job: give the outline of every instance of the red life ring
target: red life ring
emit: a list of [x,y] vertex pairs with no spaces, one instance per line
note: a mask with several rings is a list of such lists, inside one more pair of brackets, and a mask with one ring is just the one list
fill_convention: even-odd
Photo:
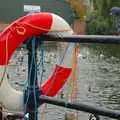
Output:
[[[17,47],[18,47],[26,40],[30,37],[33,36],[43,34],[50,34],[62,32],[64,33],[65,32],[71,34],[72,34],[72,31],[67,23],[60,17],[54,14],[48,13],[31,13],[33,14],[29,14],[15,21],[10,25],[1,33],[0,34],[0,70],[3,70],[3,67],[7,65],[8,64],[10,59]],[[56,65],[55,69],[52,72],[46,81],[46,82],[41,85],[43,86],[40,86],[42,90],[44,95],[51,96],[52,96],[56,95],[59,90],[64,84],[67,80],[70,75],[72,68],[67,68]],[[2,87],[0,90],[0,102],[4,102],[1,97],[2,91]],[[56,77],[54,77],[54,74],[56,74]],[[51,89],[48,91],[50,92],[47,92],[49,88]],[[50,87],[52,83],[52,88],[51,88]],[[53,82],[54,79],[54,84]],[[4,89],[6,90],[8,89]],[[5,92],[7,91],[3,91]]]

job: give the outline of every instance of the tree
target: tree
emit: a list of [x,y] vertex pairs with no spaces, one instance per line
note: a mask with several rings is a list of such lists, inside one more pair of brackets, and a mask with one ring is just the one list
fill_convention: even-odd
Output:
[[87,22],[88,20],[86,27],[86,34],[93,35],[108,35],[113,34],[113,26],[108,24],[110,23],[109,22],[101,16],[98,16],[98,14],[94,13],[91,14],[91,13],[87,15]]
[[99,15],[103,16],[104,17],[109,17],[110,15],[110,9],[115,6],[120,6],[120,1],[118,0],[90,0],[90,2],[95,11],[97,11]]

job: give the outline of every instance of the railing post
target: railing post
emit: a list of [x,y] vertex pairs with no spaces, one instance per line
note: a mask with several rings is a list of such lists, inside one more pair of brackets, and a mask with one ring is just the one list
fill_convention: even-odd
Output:
[[[32,36],[34,37],[31,37],[28,44],[27,43],[28,55],[28,82],[27,87],[24,92],[24,104],[25,108],[24,106],[25,111],[24,111],[25,113],[23,114],[27,115],[28,118],[26,119],[33,120],[38,120],[37,115],[38,117],[38,108],[40,104],[39,99],[40,94],[42,94],[42,93],[39,89],[38,83],[37,80],[37,50],[38,46],[36,38],[36,36]],[[35,5],[34,7],[33,5],[33,9],[31,10],[30,11],[28,7],[27,10],[26,11],[24,10],[26,13],[27,14],[31,13],[40,12],[40,8],[39,10],[37,6],[37,10]],[[27,6],[29,7],[31,6]],[[25,7],[24,9],[26,9]]]
[[37,79],[37,62],[36,58],[37,58],[36,52],[37,48],[37,42],[36,37],[32,37],[27,46],[28,52],[28,85],[26,91],[25,89],[24,99],[25,107],[26,107],[25,109],[26,113],[24,114],[28,114],[28,116],[29,120],[37,120],[38,109],[39,103],[39,97],[40,93],[38,84]]

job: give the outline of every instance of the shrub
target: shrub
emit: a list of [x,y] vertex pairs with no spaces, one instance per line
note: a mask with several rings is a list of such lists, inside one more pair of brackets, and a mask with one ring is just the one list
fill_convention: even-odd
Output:
[[87,19],[86,30],[86,34],[91,35],[109,35],[113,34],[114,28],[114,27],[110,19],[102,17],[102,16],[97,15],[97,13],[92,13],[88,15],[87,14]]

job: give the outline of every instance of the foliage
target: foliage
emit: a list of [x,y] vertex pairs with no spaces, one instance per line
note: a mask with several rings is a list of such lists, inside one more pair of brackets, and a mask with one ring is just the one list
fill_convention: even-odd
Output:
[[99,34],[104,35],[115,34],[115,29],[116,29],[114,24],[113,24],[115,19],[113,19],[113,18],[110,14],[110,10],[111,8],[116,6],[120,7],[120,1],[118,0],[90,0],[90,1],[92,7],[90,8],[93,8],[89,14],[88,13],[87,19],[89,22],[87,24],[86,30],[87,34]]
[[98,14],[104,17],[108,17],[110,14],[110,10],[111,8],[116,6],[120,7],[120,1],[118,0],[90,0],[91,5],[93,5],[94,10],[98,12]]
[[89,34],[98,34],[105,35],[114,34],[115,29],[114,24],[113,26],[114,21],[110,15],[110,9],[113,7],[118,6],[119,8],[120,4],[120,1],[118,0],[89,0],[90,4],[90,6],[89,6],[84,2],[88,0],[65,0],[69,2],[74,13],[76,17],[81,18],[79,19],[83,19],[85,20],[84,18],[86,17],[86,21],[88,21],[86,25],[86,33]]
[[84,18],[88,11],[88,7],[87,4],[85,4],[84,0],[65,0],[70,3],[72,9],[75,16],[76,17],[81,19],[85,19]]
[[97,35],[108,35],[113,34],[114,27],[115,26],[111,24],[110,26],[110,23],[107,21],[109,20],[104,18],[104,17],[96,15],[98,14],[96,13],[92,13],[88,15],[87,18],[87,22],[88,20],[86,27],[86,34]]

